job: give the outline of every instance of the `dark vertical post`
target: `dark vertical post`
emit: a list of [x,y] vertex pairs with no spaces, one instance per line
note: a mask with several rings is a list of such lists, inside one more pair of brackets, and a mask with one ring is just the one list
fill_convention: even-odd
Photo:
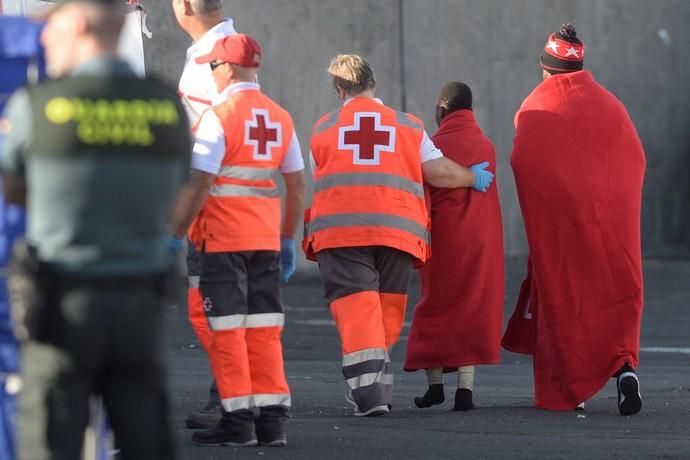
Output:
[[404,7],[404,0],[398,0],[398,11],[399,33],[398,42],[399,40],[399,55],[400,69],[399,67],[401,94],[401,111],[407,111],[407,99],[405,59],[405,48]]

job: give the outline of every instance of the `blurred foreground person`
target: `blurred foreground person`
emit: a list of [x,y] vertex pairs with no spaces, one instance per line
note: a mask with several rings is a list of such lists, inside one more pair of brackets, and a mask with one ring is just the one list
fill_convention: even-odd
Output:
[[332,60],[329,70],[334,90],[343,104],[342,108],[324,116],[314,125],[311,144],[314,173],[314,202],[306,216],[304,248],[308,258],[318,261],[327,300],[341,338],[342,370],[348,386],[347,400],[353,404],[355,416],[379,416],[389,413],[392,399],[393,378],[389,352],[398,339],[404,322],[408,288],[413,266],[424,265],[429,255],[429,229],[423,182],[443,188],[474,187],[484,193],[490,185],[494,174],[484,170],[489,164],[480,164],[467,169],[445,158],[429,139],[421,120],[414,116],[388,107],[375,97],[376,80],[369,64],[358,55],[339,55]]
[[515,117],[516,133],[511,161],[526,229],[529,248],[528,273],[503,340],[505,349],[533,355],[536,407],[558,410],[572,410],[597,393],[612,376],[617,378],[618,406],[621,415],[631,415],[640,411],[642,405],[636,373],[639,357],[640,324],[643,306],[643,283],[641,263],[640,216],[645,156],[635,128],[623,104],[597,82],[589,71],[583,70],[584,46],[570,23],[549,37],[541,58],[544,80],[526,99]]
[[[427,186],[431,204],[431,242],[432,256],[425,267],[420,270],[421,286],[421,300],[415,307],[408,342],[404,368],[408,371],[426,369],[429,385],[426,394],[414,400],[416,407],[424,408],[443,403],[444,399],[443,372],[458,372],[458,381],[453,410],[473,410],[473,390],[476,364],[497,364],[500,360],[500,346],[503,323],[504,285],[504,258],[502,224],[497,183],[486,193],[482,194],[466,188],[448,189]],[[449,82],[440,90],[436,105],[436,119],[440,128],[431,139],[446,157],[464,166],[485,162],[491,165],[488,169],[495,174],[496,155],[494,146],[482,132],[474,116],[471,90],[465,83]]]
[[[208,65],[212,70],[219,94],[214,107],[203,114],[197,129],[192,161],[192,179],[185,188],[174,218],[173,237],[180,238],[189,230],[190,240],[200,255],[200,290],[211,333],[210,361],[221,397],[222,417],[215,427],[193,433],[193,441],[200,444],[242,446],[284,446],[287,442],[285,426],[291,401],[284,369],[281,338],[285,318],[280,298],[281,263],[283,280],[287,281],[295,264],[294,236],[304,207],[305,184],[303,172],[304,163],[292,119],[285,110],[262,93],[256,79],[261,60],[261,49],[254,39],[245,35],[232,35],[219,40],[210,52],[196,59],[196,63]],[[280,171],[286,185],[286,207],[281,231],[281,195],[273,178]]]
[[[232,18],[222,18],[222,0],[172,0],[172,9],[179,26],[194,42],[187,50],[185,64],[179,83],[178,90],[189,119],[191,128],[195,129],[201,114],[212,106],[212,102],[219,96],[211,70],[208,65],[195,63],[195,59],[209,52],[220,38],[236,34]],[[198,253],[192,244],[187,244],[188,295],[187,299],[189,320],[206,353],[210,353],[211,334],[207,322],[199,289],[200,262]],[[210,385],[208,400],[205,405],[198,410],[188,415],[185,421],[186,428],[197,429],[209,428],[217,423],[221,414],[221,406],[217,386],[215,380]],[[183,249],[184,238],[170,242],[179,250]]]
[[7,108],[8,131],[0,161],[6,200],[23,204],[28,197],[27,244],[16,246],[9,286],[17,320],[22,323],[17,332],[23,341],[22,362],[24,389],[20,400],[19,435],[20,459],[79,459],[89,415],[89,396],[102,396],[122,459],[167,460],[175,458],[162,354],[162,299],[166,275],[173,262],[166,244],[166,224],[174,197],[188,172],[191,144],[186,116],[176,92],[155,81],[137,78],[127,63],[116,57],[117,42],[125,18],[119,0],[78,0],[62,2],[50,15],[41,37],[46,53],[48,74],[57,79],[17,92]]

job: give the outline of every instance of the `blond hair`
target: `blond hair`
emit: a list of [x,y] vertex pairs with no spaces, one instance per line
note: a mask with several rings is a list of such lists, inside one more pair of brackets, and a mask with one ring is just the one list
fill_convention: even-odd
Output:
[[371,67],[367,61],[359,55],[349,54],[341,54],[332,59],[327,72],[333,77],[333,82],[334,86],[341,88],[350,96],[356,95],[368,90],[375,88],[376,84],[375,76]]

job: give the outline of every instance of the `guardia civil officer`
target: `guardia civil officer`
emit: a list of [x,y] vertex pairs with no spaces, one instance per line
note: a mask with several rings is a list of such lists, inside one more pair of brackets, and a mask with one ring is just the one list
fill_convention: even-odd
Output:
[[175,458],[161,349],[161,281],[173,262],[166,244],[166,222],[174,197],[188,170],[191,148],[188,122],[176,92],[153,80],[137,78],[130,67],[115,56],[118,40],[125,16],[116,0],[64,0],[50,15],[41,38],[46,50],[48,72],[55,80],[18,92],[10,102],[5,125],[7,135],[0,161],[7,200],[28,204],[27,251],[18,251],[11,283],[14,303],[23,315],[23,375],[25,386],[20,402],[19,435],[20,459],[80,459],[91,394],[102,395],[122,459],[169,460]]

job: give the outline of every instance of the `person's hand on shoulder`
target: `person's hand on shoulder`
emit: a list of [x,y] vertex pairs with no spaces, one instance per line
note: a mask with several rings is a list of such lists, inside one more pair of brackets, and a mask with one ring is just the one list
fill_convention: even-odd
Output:
[[488,190],[494,178],[494,174],[486,170],[490,163],[488,162],[483,162],[470,166],[470,170],[474,173],[475,177],[475,182],[473,186],[474,190],[484,193]]

